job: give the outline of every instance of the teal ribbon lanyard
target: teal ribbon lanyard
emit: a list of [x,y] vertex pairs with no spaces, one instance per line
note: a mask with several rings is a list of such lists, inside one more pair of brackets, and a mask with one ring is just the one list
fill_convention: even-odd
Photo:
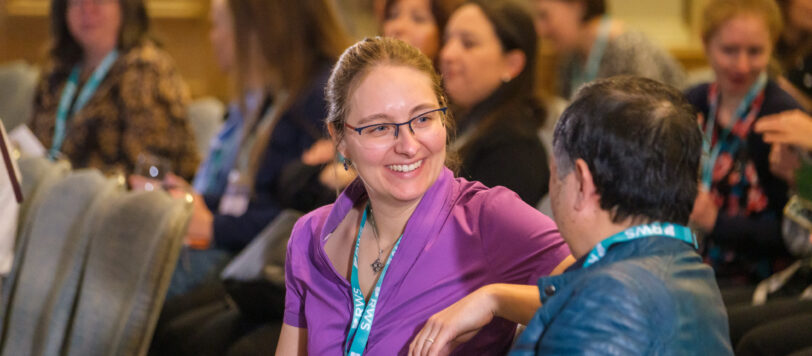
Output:
[[345,350],[344,355],[355,356],[361,356],[367,345],[381,288],[381,285],[390,264],[395,254],[402,237],[402,234],[397,240],[377,281],[373,292],[368,303],[365,303],[363,292],[361,290],[358,275],[358,254],[361,236],[364,227],[370,210],[370,205],[367,204],[362,217],[356,241],[353,259],[351,279],[354,308],[353,313],[352,322],[345,345]]
[[719,136],[715,145],[712,144],[714,128],[717,114],[720,97],[715,85],[709,90],[709,112],[705,122],[703,146],[702,169],[702,187],[705,191],[709,191],[712,184],[713,170],[715,163],[719,156],[726,140],[731,132],[733,127],[739,120],[743,120],[751,115],[757,115],[756,111],[761,108],[753,105],[754,100],[763,92],[767,82],[767,76],[766,72],[762,72],[756,81],[749,89],[737,108],[735,115],[727,127],[723,128]]
[[91,75],[76,99],[72,109],[71,105],[77,90],[81,69],[79,65],[75,65],[62,92],[60,100],[58,105],[55,126],[55,131],[51,147],[49,151],[49,156],[52,160],[57,158],[65,137],[66,126],[66,122],[70,116],[79,111],[91,98],[117,58],[118,58],[118,51],[114,50],[108,53]]
[[584,268],[588,267],[603,258],[610,246],[619,243],[648,237],[655,236],[662,236],[676,239],[692,245],[695,249],[698,248],[698,243],[692,231],[687,227],[677,224],[670,223],[654,222],[654,223],[638,225],[629,228],[599,242],[589,253],[583,265]]
[[591,48],[583,69],[577,70],[574,74],[571,80],[571,90],[574,91],[581,85],[595,80],[597,77],[601,61],[608,42],[609,33],[611,28],[611,18],[607,15],[603,15],[596,38]]

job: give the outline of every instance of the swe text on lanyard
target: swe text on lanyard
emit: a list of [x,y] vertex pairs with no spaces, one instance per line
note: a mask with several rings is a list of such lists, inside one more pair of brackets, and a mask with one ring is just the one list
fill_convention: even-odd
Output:
[[402,235],[398,239],[392,250],[380,275],[368,303],[365,303],[363,292],[361,290],[358,275],[358,254],[361,235],[367,219],[370,208],[369,203],[364,211],[357,236],[353,259],[351,279],[353,304],[354,304],[352,320],[345,345],[344,356],[361,356],[367,345],[381,288],[381,284],[399,245]]
[[619,243],[654,236],[662,236],[676,239],[691,244],[694,248],[698,248],[698,243],[692,231],[687,227],[678,224],[657,222],[648,224],[636,225],[609,237],[598,243],[589,253],[583,265],[583,269],[595,263],[605,256],[606,251],[613,245]]

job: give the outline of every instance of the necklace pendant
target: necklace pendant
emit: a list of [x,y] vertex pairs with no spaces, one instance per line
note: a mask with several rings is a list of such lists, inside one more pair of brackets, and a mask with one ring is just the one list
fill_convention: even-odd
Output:
[[380,258],[378,258],[370,265],[374,273],[378,273],[383,269],[384,265],[380,260]]

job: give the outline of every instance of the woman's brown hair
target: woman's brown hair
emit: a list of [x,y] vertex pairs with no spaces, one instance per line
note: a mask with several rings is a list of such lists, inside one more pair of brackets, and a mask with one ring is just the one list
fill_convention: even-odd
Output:
[[[375,37],[362,40],[347,49],[340,57],[329,78],[325,92],[328,105],[328,116],[325,121],[326,125],[332,129],[333,138],[337,144],[343,139],[345,132],[345,125],[349,109],[349,101],[358,85],[373,68],[384,65],[402,66],[414,69],[425,74],[431,79],[432,89],[440,106],[447,107],[447,102],[442,85],[442,81],[432,64],[431,60],[414,47],[400,40],[383,37]],[[450,143],[453,139],[454,129],[451,112],[447,111],[444,121],[447,133],[446,146],[446,166],[453,169],[457,166],[457,160],[454,155],[448,153]]]
[[[339,21],[331,0],[229,0],[228,4],[233,16],[236,49],[237,87],[240,92],[241,101],[245,102],[246,88],[245,82],[252,81],[247,77],[258,74],[251,70],[252,60],[258,53],[264,73],[260,73],[266,94],[274,97],[274,117],[268,118],[270,125],[265,125],[261,131],[256,133],[256,140],[252,149],[247,178],[254,179],[261,163],[278,118],[297,100],[312,81],[324,63],[335,60],[349,43],[347,34]],[[246,127],[252,127],[253,122],[246,122]]]
[[763,18],[767,27],[772,46],[777,41],[782,32],[783,26],[780,9],[774,0],[711,0],[704,9],[702,20],[701,33],[703,41],[707,43],[723,24],[735,17],[742,15],[753,15]]

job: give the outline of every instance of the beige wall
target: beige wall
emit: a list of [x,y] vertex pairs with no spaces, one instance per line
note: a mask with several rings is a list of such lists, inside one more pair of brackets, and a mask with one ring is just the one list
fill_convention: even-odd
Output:
[[[208,0],[148,0],[152,22],[152,31],[176,61],[181,72],[189,84],[194,97],[210,95],[225,99],[227,95],[226,81],[215,64],[208,38]],[[669,50],[689,69],[705,66],[705,61],[698,38],[697,21],[700,9],[709,0],[609,0],[610,12],[627,23],[631,27],[642,31]],[[48,35],[47,0],[0,0],[0,63],[18,59],[24,59],[33,63],[41,61]],[[361,5],[370,6],[370,0],[337,0],[338,6],[347,12]],[[546,51],[542,51],[541,72],[550,75],[552,59]]]

